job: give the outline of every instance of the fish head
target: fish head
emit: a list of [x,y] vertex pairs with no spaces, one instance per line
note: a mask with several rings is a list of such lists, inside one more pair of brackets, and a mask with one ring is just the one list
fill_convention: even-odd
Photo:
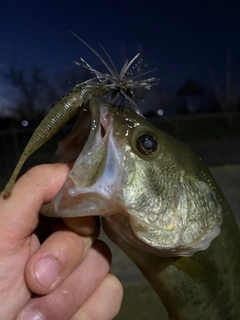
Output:
[[[148,122],[129,108],[113,107],[107,103],[96,99],[91,99],[89,103],[89,114],[91,114],[91,127],[86,142],[79,150],[79,154],[65,183],[53,202],[54,210],[44,214],[59,217],[102,216],[111,230],[129,244],[161,256],[188,256],[199,250],[205,250],[220,232],[222,208],[215,191],[216,184],[202,161],[183,144]],[[74,137],[82,137],[81,125],[75,127]],[[62,158],[68,154],[63,148],[60,153]]]

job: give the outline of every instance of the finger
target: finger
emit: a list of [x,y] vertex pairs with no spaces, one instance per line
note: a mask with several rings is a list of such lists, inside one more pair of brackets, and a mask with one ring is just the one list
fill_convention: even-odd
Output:
[[[1,227],[9,229],[10,231],[19,232],[19,236],[23,237],[29,235],[36,228],[38,221],[38,213],[39,209],[43,203],[51,201],[52,199],[57,193],[66,179],[70,170],[67,164],[53,164],[49,165],[42,165],[34,167],[28,171],[17,181],[12,193],[8,198],[4,199],[2,192],[0,196],[0,205],[1,209],[0,222]],[[17,237],[16,233],[13,234]]]
[[81,236],[66,227],[60,230],[55,232],[45,240],[38,250],[31,257],[26,265],[25,276],[26,283],[29,289],[33,292],[40,295],[47,294],[54,290],[61,282],[73,272],[84,259],[87,253],[98,235],[98,230],[90,236]]
[[98,227],[98,231],[100,228],[100,222],[99,217],[94,217],[92,216],[88,217],[89,216],[85,217],[67,218],[63,218],[64,223],[71,229],[77,233],[81,235],[89,236],[90,235],[95,231],[97,225]]
[[118,313],[120,309],[123,295],[123,289],[121,284],[119,280],[112,274],[108,274],[107,276],[96,290],[76,313],[72,316],[70,320],[112,320]]
[[69,319],[86,300],[90,297],[106,276],[109,270],[111,254],[107,246],[101,241],[97,240],[87,256],[80,266],[62,283],[52,292],[49,294],[44,296],[36,297],[30,300],[18,316],[16,320],[36,319],[34,317],[39,320],[43,319],[46,320],[50,320],[54,319],[63,320]]
[[58,230],[64,226],[67,227],[76,233],[83,236],[89,236],[93,234],[93,233],[100,232],[100,221],[99,217],[88,216],[84,217],[68,218],[60,219],[58,218],[48,217],[40,215],[39,218],[39,222],[37,227],[34,232],[35,233],[36,233],[40,241],[40,243],[43,243],[53,232]]

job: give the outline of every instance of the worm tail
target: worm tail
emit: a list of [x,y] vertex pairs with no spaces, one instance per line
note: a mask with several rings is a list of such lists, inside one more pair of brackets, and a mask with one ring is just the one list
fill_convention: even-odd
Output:
[[92,85],[86,86],[77,85],[75,88],[57,102],[36,129],[25,148],[13,172],[11,177],[5,187],[4,192],[4,196],[7,197],[11,194],[16,179],[20,170],[27,159],[30,155],[38,149],[57,133],[67,122],[75,116],[82,104],[86,103],[94,94],[96,87],[90,86]]

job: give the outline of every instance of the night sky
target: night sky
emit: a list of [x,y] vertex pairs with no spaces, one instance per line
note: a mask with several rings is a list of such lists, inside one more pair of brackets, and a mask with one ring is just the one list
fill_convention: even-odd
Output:
[[[237,77],[240,70],[240,6],[239,1],[144,1],[100,1],[96,4],[92,1],[12,1],[7,4],[1,4],[0,17],[0,69],[14,61],[27,67],[32,66],[44,65],[49,72],[60,72],[74,67],[73,61],[78,60],[80,56],[87,60],[93,67],[97,67],[101,64],[90,51],[79,41],[71,35],[70,31],[73,31],[101,53],[99,42],[106,48],[119,68],[120,68],[125,57],[121,49],[121,42],[125,45],[128,59],[131,59],[138,51],[141,46],[144,60],[148,62],[150,68],[158,68],[154,75],[161,78],[163,84],[176,88],[182,85],[186,79],[191,78],[204,87],[211,87],[213,83],[209,72],[213,71],[216,79],[223,84],[226,73],[226,51],[231,48],[234,73]],[[1,79],[0,88],[0,94],[5,89],[5,85]]]

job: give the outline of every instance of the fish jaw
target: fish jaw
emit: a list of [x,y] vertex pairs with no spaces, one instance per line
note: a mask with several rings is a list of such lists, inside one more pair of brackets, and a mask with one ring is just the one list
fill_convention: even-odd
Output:
[[[119,211],[124,211],[121,207],[120,195],[121,191],[121,186],[127,183],[129,175],[132,170],[130,166],[132,162],[127,157],[122,151],[121,147],[114,136],[113,127],[113,118],[107,107],[102,103],[97,102],[97,107],[92,101],[90,106],[92,117],[92,125],[89,136],[80,154],[76,160],[67,180],[55,198],[53,203],[54,211],[44,215],[63,217],[74,217],[98,215],[104,216]],[[102,137],[102,128],[106,132]]]

